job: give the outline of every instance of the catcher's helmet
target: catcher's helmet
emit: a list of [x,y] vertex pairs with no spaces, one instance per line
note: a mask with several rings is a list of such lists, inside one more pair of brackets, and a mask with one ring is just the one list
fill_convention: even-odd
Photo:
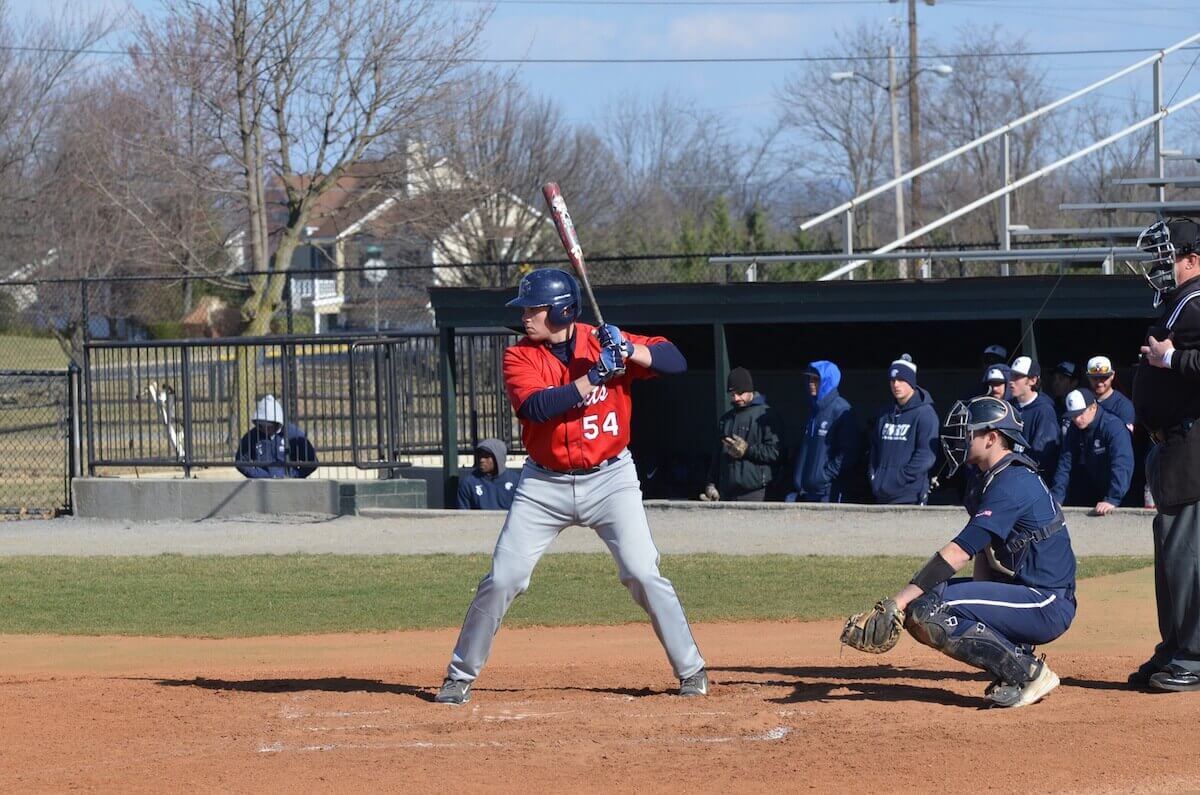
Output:
[[948,476],[953,474],[965,461],[968,447],[974,432],[982,430],[994,430],[1008,438],[1013,444],[1014,451],[1023,453],[1028,444],[1023,433],[1023,422],[1015,408],[1009,402],[990,396],[973,398],[968,404],[958,400],[948,413],[941,436],[941,441],[949,467]]
[[546,268],[532,271],[524,276],[519,283],[518,295],[505,304],[510,307],[548,307],[547,322],[554,326],[567,326],[579,317],[580,303],[580,290],[577,282],[571,274],[561,270]]
[[1159,306],[1165,293],[1176,287],[1174,268],[1176,258],[1200,251],[1200,225],[1194,219],[1181,217],[1158,221],[1142,232],[1137,241],[1137,246],[1141,251],[1151,255],[1153,259],[1127,263],[1132,270],[1144,277],[1156,292],[1154,305]]

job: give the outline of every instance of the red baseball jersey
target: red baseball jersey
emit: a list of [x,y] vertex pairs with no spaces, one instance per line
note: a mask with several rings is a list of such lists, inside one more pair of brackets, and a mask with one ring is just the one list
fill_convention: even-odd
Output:
[[[541,466],[558,471],[592,468],[619,454],[628,446],[630,435],[631,402],[630,389],[633,381],[655,377],[656,372],[627,360],[625,373],[600,386],[573,408],[543,423],[522,419],[522,438],[530,457]],[[575,346],[569,365],[564,365],[544,343],[538,343],[525,338],[506,349],[503,359],[503,374],[508,397],[516,412],[530,396],[547,388],[567,385],[587,373],[599,356],[600,346],[592,326],[577,321],[575,329]],[[632,334],[621,331],[630,342],[648,346],[667,341],[664,337]]]

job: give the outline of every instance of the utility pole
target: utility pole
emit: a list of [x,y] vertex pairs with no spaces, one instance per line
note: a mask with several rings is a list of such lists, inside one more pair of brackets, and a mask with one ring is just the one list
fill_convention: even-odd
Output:
[[[899,178],[903,173],[900,152],[899,115],[897,94],[899,89],[897,81],[894,46],[888,45],[888,88],[891,122],[893,173],[895,178]],[[904,190],[903,183],[898,183],[895,187],[895,220],[897,241],[905,236]],[[908,278],[908,261],[901,259],[898,264],[898,276],[902,279]]]
[[[909,45],[908,72],[909,125],[910,168],[916,168],[922,164],[920,145],[920,116],[919,85],[916,77],[919,71],[919,49],[917,19],[917,0],[908,0],[908,23]],[[911,179],[911,207],[914,226],[920,228],[921,208],[920,175]],[[935,0],[923,0],[929,5],[933,5]]]

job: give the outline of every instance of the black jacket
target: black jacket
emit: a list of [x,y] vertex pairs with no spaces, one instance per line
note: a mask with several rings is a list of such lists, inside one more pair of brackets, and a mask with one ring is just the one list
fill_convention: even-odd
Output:
[[[765,395],[758,393],[750,404],[743,408],[733,408],[719,419],[718,444],[708,479],[716,485],[723,501],[767,487],[773,479],[783,452],[782,426],[779,416],[767,405]],[[725,452],[720,440],[727,436],[740,436],[748,442],[747,450],[742,459],[734,459]]]
[[1179,285],[1171,294],[1160,317],[1146,334],[1160,340],[1170,335],[1176,348],[1170,369],[1155,367],[1144,361],[1139,363],[1134,376],[1133,396],[1137,421],[1161,441],[1151,458],[1148,476],[1156,502],[1161,507],[1172,507],[1200,501],[1200,423],[1193,424],[1200,416],[1200,276]]

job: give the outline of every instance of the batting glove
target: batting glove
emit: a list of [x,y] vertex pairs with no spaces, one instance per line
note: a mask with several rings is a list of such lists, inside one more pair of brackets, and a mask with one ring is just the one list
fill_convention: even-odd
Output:
[[602,324],[596,331],[599,342],[602,347],[615,346],[620,350],[622,358],[629,358],[634,352],[633,344],[628,339],[624,338],[619,328],[612,324]]
[[599,357],[587,374],[588,380],[593,386],[597,386],[625,373],[624,361],[619,348],[613,344],[601,348]]

